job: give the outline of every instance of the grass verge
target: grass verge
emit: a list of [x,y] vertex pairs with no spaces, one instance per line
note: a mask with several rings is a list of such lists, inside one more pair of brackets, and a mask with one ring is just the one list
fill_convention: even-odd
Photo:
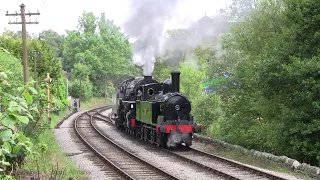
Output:
[[51,114],[51,128],[54,128],[58,122],[62,120],[62,118],[66,116],[73,111],[71,109],[69,110],[67,106],[66,108],[65,108],[57,114]]
[[[28,179],[35,178],[46,179],[50,178],[57,179],[67,179],[71,177],[74,179],[89,179],[85,172],[81,171],[61,150],[59,146],[56,142],[54,134],[51,130],[47,129],[34,140],[34,153],[27,157],[24,165],[18,174],[20,179]],[[81,105],[81,110],[88,109],[92,108],[106,105],[111,103],[111,99],[98,98],[94,98],[89,101],[83,102]],[[52,113],[51,116],[51,128],[54,128],[59,121],[61,121],[63,117],[67,116],[72,110],[72,108],[68,109],[68,107],[56,114]],[[73,100],[68,103],[73,103]]]
[[86,176],[85,172],[80,171],[78,167],[68,158],[66,158],[65,154],[61,150],[59,146],[55,141],[55,137],[52,131],[48,129],[41,134],[39,136],[36,142],[35,151],[32,155],[28,156],[26,161],[22,169],[28,172],[32,172],[31,175],[30,173],[26,176],[20,176],[20,179],[31,179],[30,175],[34,177],[42,179],[67,179],[71,177],[74,179],[88,179],[87,174]]
[[104,99],[106,98],[92,98],[90,101],[80,102],[80,110],[90,109],[91,108],[103,106],[110,104],[111,104],[111,100],[110,98]]

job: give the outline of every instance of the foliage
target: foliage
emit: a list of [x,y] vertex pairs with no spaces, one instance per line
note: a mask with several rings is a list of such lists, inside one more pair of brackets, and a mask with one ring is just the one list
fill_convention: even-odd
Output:
[[[43,118],[48,104],[46,92],[47,85],[41,82],[39,82],[37,91],[34,89],[31,80],[27,85],[22,85],[22,68],[19,60],[10,54],[8,50],[4,50],[4,52],[0,52],[0,99],[0,171],[4,171],[1,174],[6,175],[10,174],[23,164],[25,161],[26,156],[33,152],[31,139],[35,139],[44,129],[49,126],[46,120]],[[56,106],[50,102],[53,110]]]
[[[23,78],[23,73],[22,75],[23,70],[22,69],[21,62],[16,58],[12,55],[3,51],[0,50],[0,63],[3,69],[6,70],[8,78],[9,79],[14,82],[17,82],[22,80]],[[12,84],[13,86],[18,85],[16,84]]]
[[93,87],[90,81],[89,80],[84,78],[84,79],[79,80],[77,79],[72,81],[72,83],[70,85],[70,90],[69,88],[70,94],[71,96],[76,98],[80,98],[82,100],[86,100],[84,101],[91,99],[93,96],[93,91],[92,93]]
[[204,80],[204,72],[197,70],[193,68],[187,63],[189,62],[186,62],[182,64],[180,69],[181,73],[180,84],[180,91],[192,101],[194,101],[203,94],[201,94],[202,90],[201,87],[201,82],[203,78]]
[[[35,145],[33,149],[34,153],[27,157],[25,164],[23,165],[23,169],[37,172],[37,171],[41,172],[40,175],[40,179],[45,179],[49,177],[49,175],[54,177],[58,179],[67,179],[71,177],[74,179],[88,179],[86,173],[81,171],[70,159],[66,158],[65,154],[61,150],[55,139],[54,133],[50,130],[46,130],[40,134],[38,138],[33,141]],[[20,178],[23,179],[23,177]]]
[[220,12],[227,20],[232,21],[240,21],[246,18],[250,13],[250,12],[254,11],[258,4],[260,0],[232,0],[230,1],[230,5],[228,8],[222,9],[221,8]]
[[213,79],[210,79],[202,84],[202,87],[219,87],[223,85],[227,80],[227,78],[223,76],[219,76]]
[[152,74],[154,79],[158,81],[158,82],[162,82],[166,79],[171,77],[170,72],[171,74],[171,69],[168,65],[167,62],[160,59],[156,59],[158,60],[156,61],[154,66],[154,70]]
[[58,57],[62,57],[63,56],[62,52],[63,46],[62,48],[64,36],[62,35],[60,35],[56,32],[50,29],[51,30],[46,30],[42,31],[39,35],[39,39],[41,39],[45,41],[47,43],[51,50],[54,54],[54,55]]
[[320,8],[319,4],[313,1],[305,1],[287,0],[283,1],[265,0],[256,4],[254,11],[235,26],[230,34],[225,36],[223,44],[224,50],[229,53],[233,63],[232,72],[225,89],[219,92],[222,96],[224,110],[226,118],[220,122],[219,137],[230,142],[261,150],[267,150],[274,153],[288,156],[315,165],[319,165],[320,159],[319,155],[320,145],[316,139],[320,134],[318,113],[320,109],[319,104],[319,50],[318,31],[315,27],[320,24],[316,14]]
[[110,97],[108,98],[112,97],[113,93],[115,93],[116,88],[115,88],[114,84],[110,81],[107,81],[106,86],[106,97]]
[[90,65],[86,65],[81,63],[76,63],[74,66],[74,67],[71,72],[72,77],[75,78],[86,78],[90,75],[91,71],[91,67]]
[[132,64],[130,60],[131,56],[131,48],[127,38],[123,35],[118,27],[111,21],[106,19],[105,14],[103,14],[99,17],[94,16],[93,13],[82,12],[84,13],[79,18],[77,31],[67,31],[67,35],[64,41],[64,53],[63,51],[64,58],[64,62],[63,62],[65,69],[78,68],[80,62],[90,69],[89,74],[89,78],[94,87],[95,95],[101,96],[105,94],[106,80],[110,80],[113,81],[115,77],[131,75],[138,71],[136,69]]
[[[64,76],[62,72],[62,65],[60,61],[54,54],[51,50],[49,45],[45,41],[36,39],[29,39],[27,43],[29,53],[28,56],[28,61],[29,61],[28,65],[34,73],[34,64],[35,56],[37,56],[37,83],[40,84],[46,77],[48,72],[53,80],[53,82],[59,82],[54,84],[51,92],[54,96],[58,97],[65,105],[66,101],[66,88],[64,80]],[[13,56],[19,59],[22,59],[22,42],[21,38],[17,38],[11,34],[15,34],[8,31],[3,33],[3,36],[0,36],[0,46],[7,51]],[[33,73],[29,73],[29,79],[33,79]],[[22,62],[16,67],[21,68]],[[4,62],[7,63],[12,63],[10,62]],[[11,71],[14,72],[19,72],[17,71]],[[58,92],[60,93],[58,96]]]
[[24,124],[28,124],[29,122],[34,120],[32,114],[39,113],[38,109],[33,105],[33,99],[32,95],[37,94],[37,91],[31,87],[20,87],[16,89],[10,89],[10,82],[7,81],[7,75],[0,66],[0,80],[3,86],[0,87],[0,102],[1,106],[0,117],[1,124],[0,125],[0,142],[1,146],[0,153],[0,171],[4,171],[4,174],[7,174],[15,169],[19,166],[21,166],[22,161],[31,150],[32,144],[29,139],[19,131],[18,127]]
[[[210,126],[216,126],[220,124],[220,121],[222,121],[224,117],[224,113],[221,107],[221,103],[222,103],[219,96],[215,93],[207,94],[205,94],[202,92],[199,97],[193,104],[193,113],[195,117],[197,123],[198,123],[202,124],[204,133],[208,133]],[[216,134],[220,134],[219,133],[215,131],[220,129],[218,127],[214,129],[215,133]]]

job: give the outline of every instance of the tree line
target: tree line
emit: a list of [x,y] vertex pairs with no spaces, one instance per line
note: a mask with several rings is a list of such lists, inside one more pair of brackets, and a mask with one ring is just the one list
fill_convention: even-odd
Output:
[[[219,54],[215,47],[220,44],[212,40],[213,44],[208,47],[202,46],[193,49],[200,65],[203,58],[208,62],[197,70],[188,70],[182,62],[180,67],[182,71],[181,77],[182,89],[193,101],[193,110],[198,122],[204,123],[206,133],[216,138],[245,147],[273,153],[277,155],[285,155],[313,165],[319,166],[320,158],[319,154],[320,150],[319,99],[320,76],[319,71],[320,64],[319,57],[319,32],[317,28],[320,23],[318,16],[320,9],[320,5],[315,1],[281,0],[233,0],[231,6],[223,11],[224,17],[233,24],[231,30],[225,33],[220,40],[221,50]],[[208,80],[204,84],[214,87],[214,93],[208,94],[203,94],[203,87],[196,82],[202,81],[205,76]],[[157,69],[163,65],[158,62],[156,71],[164,72],[163,68]]]
[[[89,100],[93,95],[100,97],[106,94],[111,95],[114,90],[114,83],[120,80],[124,77],[140,74],[141,70],[133,65],[130,60],[131,54],[131,47],[126,37],[121,33],[119,28],[114,25],[112,21],[106,19],[104,13],[100,17],[96,17],[91,13],[84,12],[79,18],[78,30],[72,31],[67,31],[67,35],[61,35],[52,30],[47,30],[43,31],[38,35],[28,35],[28,39],[27,43],[28,49],[29,83],[23,84],[22,63],[22,47],[21,32],[14,32],[6,29],[0,37],[0,154],[0,167],[1,177],[12,178],[10,175],[23,165],[26,157],[37,153],[43,144],[37,141],[37,136],[53,125],[47,117],[48,111],[57,112],[65,108],[68,103],[67,96],[67,78],[71,80],[70,89],[70,96],[84,100]],[[36,72],[37,80],[36,80],[37,85],[35,89],[33,86],[33,72]],[[49,83],[46,73],[49,73],[52,81]],[[47,98],[47,88],[50,92],[50,102]],[[33,64],[37,58],[36,68]],[[47,108],[50,103],[50,109]]]
[[[320,137],[319,113],[320,109],[319,92],[319,34],[317,28],[320,23],[317,17],[320,6],[316,1],[279,0],[232,0],[230,7],[222,11],[223,16],[233,27],[221,36],[204,37],[196,46],[177,49],[173,52],[169,50],[157,58],[153,74],[155,80],[162,81],[170,77],[170,71],[179,69],[181,73],[181,90],[192,102],[192,110],[197,122],[204,124],[204,134],[236,144],[262,151],[266,151],[279,155],[285,155],[313,165],[319,165]],[[116,25],[103,14],[97,17],[90,12],[84,12],[79,18],[77,30],[67,31],[66,35],[60,35],[52,30],[43,31],[40,36],[31,38],[28,42],[29,52],[36,50],[40,51],[37,71],[39,80],[44,79],[48,71],[54,81],[50,86],[55,102],[54,108],[58,109],[67,104],[65,74],[71,79],[70,94],[74,97],[79,97],[85,100],[95,96],[111,96],[117,83],[127,77],[142,75],[142,69],[131,63],[131,45],[127,38]],[[33,133],[34,125],[39,125],[46,103],[44,90],[46,85],[42,80],[36,93],[30,86],[17,88],[22,84],[21,51],[21,41],[16,33],[6,31],[0,38],[1,51],[0,56],[0,80],[4,86],[0,86],[1,122],[8,127],[1,131],[1,142],[8,141],[1,148],[13,153],[14,146],[16,151],[24,148],[28,150],[30,143],[25,137],[13,134],[24,131]],[[167,31],[168,45],[181,44],[181,40],[194,38],[187,28]],[[2,168],[8,164],[6,153],[1,153]],[[208,86],[213,87],[213,93],[205,93],[204,88]],[[33,69],[31,56],[29,61],[30,71]],[[25,142],[25,146],[17,145],[20,142]],[[14,97],[20,97],[20,99],[9,99]],[[15,105],[22,102],[22,106]],[[17,124],[10,124],[11,120]]]
[[[275,154],[288,156],[297,160],[319,166],[320,160],[319,151],[320,153],[319,98],[320,77],[319,70],[320,65],[319,56],[319,33],[317,28],[320,23],[318,16],[320,9],[319,3],[315,1],[281,0],[233,0],[228,8],[222,10],[221,13],[227,22],[232,24],[231,29],[218,38],[213,36],[190,50],[185,50],[179,58],[177,67],[173,67],[166,62],[164,57],[159,57],[155,65],[154,77],[159,80],[169,77],[167,73],[176,68],[181,70],[181,91],[189,97],[193,103],[193,111],[197,122],[204,124],[205,134],[231,143],[258,150],[270,152]],[[184,38],[186,30],[179,29],[168,32],[169,38],[175,39]],[[213,93],[204,93],[204,87],[213,87]],[[197,60],[195,65],[193,59]]]

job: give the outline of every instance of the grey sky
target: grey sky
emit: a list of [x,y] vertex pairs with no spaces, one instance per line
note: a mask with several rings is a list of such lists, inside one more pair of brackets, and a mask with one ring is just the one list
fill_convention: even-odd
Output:
[[[37,20],[41,23],[38,25],[27,25],[27,31],[31,33],[38,33],[46,29],[52,29],[61,34],[68,30],[76,29],[77,22],[78,18],[84,10],[89,12],[91,11],[96,15],[100,15],[100,13],[105,12],[108,19],[113,19],[117,25],[121,27],[130,11],[129,7],[129,3],[135,0],[81,0],[77,1],[65,0],[2,0],[0,8],[0,34],[6,28],[14,31],[21,30],[21,25],[8,25],[9,20],[13,21],[17,20],[20,21],[20,17],[9,17],[4,15],[8,9],[9,13],[20,12],[19,4],[24,3],[26,6],[26,12],[36,12],[38,9],[42,15],[27,17],[27,20],[31,19],[33,21]],[[218,9],[225,6],[226,0],[181,0],[179,3],[173,19],[166,23],[165,28],[168,29],[185,27],[193,21],[197,20],[204,16],[205,12],[206,12],[208,16],[212,16],[216,14]]]

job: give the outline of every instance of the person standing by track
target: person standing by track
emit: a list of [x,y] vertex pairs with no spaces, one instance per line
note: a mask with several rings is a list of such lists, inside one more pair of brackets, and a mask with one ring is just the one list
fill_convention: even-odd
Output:
[[74,99],[74,107],[73,111],[76,112],[78,112],[78,100],[76,99]]

